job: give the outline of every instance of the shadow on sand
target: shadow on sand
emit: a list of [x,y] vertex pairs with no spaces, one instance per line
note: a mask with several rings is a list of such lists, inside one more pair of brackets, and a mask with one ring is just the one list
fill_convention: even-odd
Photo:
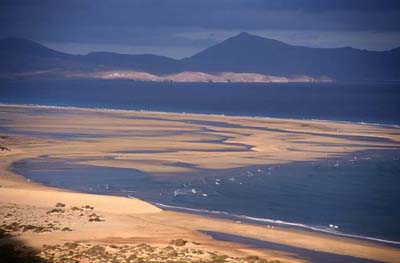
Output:
[[4,230],[0,228],[0,263],[42,263],[47,262],[37,255],[38,251],[37,251],[32,248],[28,247],[14,236],[7,234]]

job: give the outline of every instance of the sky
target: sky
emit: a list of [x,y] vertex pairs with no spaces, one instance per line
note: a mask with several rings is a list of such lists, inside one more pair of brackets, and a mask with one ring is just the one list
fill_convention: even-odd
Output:
[[85,54],[92,51],[109,51],[134,54],[150,53],[179,58],[190,56],[199,51],[241,32],[246,32],[283,41],[287,43],[315,47],[336,47],[351,46],[356,48],[374,50],[387,50],[400,46],[400,0],[130,0],[67,0],[63,1],[51,0],[0,0],[0,38],[11,36],[31,39],[58,50],[76,54]]

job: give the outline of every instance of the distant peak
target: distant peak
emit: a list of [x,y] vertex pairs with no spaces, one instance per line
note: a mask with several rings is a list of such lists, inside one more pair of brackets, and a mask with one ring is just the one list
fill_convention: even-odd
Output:
[[237,35],[236,36],[236,37],[241,38],[254,37],[254,35],[252,35],[247,32],[242,32]]
[[247,32],[242,32],[237,35],[239,36],[247,36],[251,35]]
[[17,37],[9,36],[11,37],[8,37],[0,39],[0,43],[12,46],[15,45],[27,45],[34,46],[32,45],[38,46],[42,46],[42,45],[38,43],[31,40]]
[[267,46],[265,45],[274,46],[285,46],[285,47],[289,46],[289,45],[281,41],[260,36],[252,34],[246,32],[242,32],[238,34],[232,37],[231,37],[221,43],[234,43],[242,45],[262,45]]
[[33,54],[36,56],[52,56],[56,55],[61,56],[69,56],[69,55],[49,48],[37,42],[27,39],[16,37],[7,37],[0,40],[0,51],[4,53],[5,52],[11,53],[24,54],[28,53]]

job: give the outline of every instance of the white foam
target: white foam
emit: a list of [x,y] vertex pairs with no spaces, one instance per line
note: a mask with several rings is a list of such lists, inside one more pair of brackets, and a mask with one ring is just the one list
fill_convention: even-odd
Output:
[[395,241],[377,238],[359,235],[352,234],[348,234],[341,232],[337,230],[339,228],[334,228],[330,229],[329,227],[326,228],[306,225],[306,224],[291,222],[280,220],[254,217],[243,215],[234,214],[222,211],[215,211],[204,209],[198,209],[176,206],[168,205],[160,203],[153,203],[161,208],[174,209],[198,213],[216,214],[225,215],[233,218],[240,219],[244,219],[255,222],[260,222],[265,223],[276,224],[286,226],[302,228],[315,231],[331,234],[339,236],[347,237],[366,240],[391,244],[400,245],[400,241]]

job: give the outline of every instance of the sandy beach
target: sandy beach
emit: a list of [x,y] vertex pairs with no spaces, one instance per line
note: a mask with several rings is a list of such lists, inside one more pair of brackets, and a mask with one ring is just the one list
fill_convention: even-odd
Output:
[[[177,176],[186,172],[211,169],[223,169],[265,164],[283,164],[298,161],[309,161],[340,156],[366,150],[383,149],[400,149],[400,128],[324,121],[169,113],[9,105],[0,105],[0,208],[1,227],[0,242],[3,246],[10,243],[33,248],[25,253],[34,260],[41,257],[51,262],[105,262],[100,259],[90,260],[92,253],[104,256],[110,262],[138,262],[138,257],[144,262],[200,262],[274,262],[307,262],[317,260],[305,255],[318,252],[318,256],[341,256],[348,262],[399,262],[400,254],[399,247],[373,242],[302,230],[279,227],[274,228],[229,220],[163,210],[151,204],[138,199],[73,192],[40,185],[12,172],[9,167],[17,161],[44,156],[68,160],[80,160],[79,163],[101,167],[117,167],[137,169],[157,177]],[[219,232],[304,250],[304,256],[286,250],[260,248],[243,244],[216,240],[202,231]]]

